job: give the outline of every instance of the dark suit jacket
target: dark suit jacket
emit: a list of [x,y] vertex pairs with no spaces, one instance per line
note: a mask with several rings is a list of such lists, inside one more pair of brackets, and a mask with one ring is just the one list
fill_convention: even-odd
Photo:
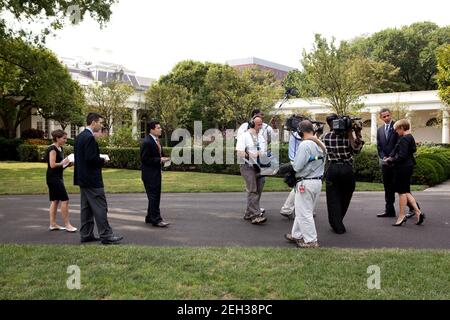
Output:
[[[161,163],[161,157],[159,151],[158,146],[153,138],[148,134],[144,139],[140,149],[141,167],[142,172],[141,176],[143,181],[151,183],[154,182],[159,182],[154,180],[159,177],[160,177],[161,173],[162,164]],[[163,149],[161,145],[161,151],[163,157],[164,155]]]
[[378,128],[377,133],[377,148],[379,157],[382,159],[389,156],[396,145],[398,141],[398,135],[393,128],[393,126],[394,122],[392,121],[389,128],[389,132],[388,139],[386,139],[385,132],[385,126],[384,124]]
[[398,143],[392,151],[390,155],[393,159],[390,163],[397,167],[401,167],[414,166],[415,164],[414,154],[416,151],[416,145],[414,137],[410,133],[399,138]]
[[104,159],[100,158],[100,154],[98,145],[92,133],[87,129],[86,129],[76,137],[74,149],[75,158],[74,169],[74,184],[78,185],[82,188],[104,188],[102,177],[102,167],[104,163]]

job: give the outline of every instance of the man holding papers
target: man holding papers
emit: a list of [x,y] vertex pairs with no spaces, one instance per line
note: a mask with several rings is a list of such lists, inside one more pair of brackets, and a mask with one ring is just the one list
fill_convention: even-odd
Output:
[[167,227],[170,223],[163,221],[160,212],[161,180],[161,169],[164,164],[169,163],[170,159],[164,156],[162,146],[159,140],[162,130],[160,123],[156,121],[149,122],[150,134],[146,136],[141,146],[140,154],[141,158],[142,180],[144,184],[149,203],[145,222],[151,224],[156,227]]
[[[99,132],[102,128],[102,117],[96,113],[89,113],[87,117],[87,126],[85,130],[76,137],[74,150],[75,158],[74,184],[80,186],[81,206],[81,223],[80,234],[82,243],[101,240],[102,244],[117,244],[124,238],[120,236],[115,236],[108,222],[107,215],[108,210],[102,177],[102,166],[108,159],[100,157],[99,148],[93,133]],[[94,219],[97,226],[100,239],[94,236]]]

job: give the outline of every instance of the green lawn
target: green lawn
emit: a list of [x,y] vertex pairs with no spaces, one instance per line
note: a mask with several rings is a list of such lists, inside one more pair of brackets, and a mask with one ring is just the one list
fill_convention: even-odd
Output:
[[[168,172],[163,172],[162,192],[240,192],[245,190],[243,180],[240,176],[219,174],[213,174],[189,172]],[[45,194],[48,192],[45,180],[46,164],[40,163],[6,162],[0,162],[0,194]],[[145,192],[140,176],[140,171],[135,170],[115,169],[103,169],[103,175],[106,192],[111,193]],[[285,184],[281,178],[275,178],[271,177],[266,179],[265,191],[288,191],[289,189]],[[357,182],[356,191],[383,191],[383,185],[379,183],[371,183]],[[73,168],[70,168],[65,171],[65,184],[69,193],[78,193],[80,188],[73,186]],[[412,186],[412,190],[417,191],[423,190],[426,186]]]
[[[441,250],[394,250],[314,249],[309,250],[264,248],[167,248],[124,246],[105,247],[95,246],[0,245],[0,299],[389,299],[450,299],[450,252]],[[77,265],[81,271],[81,290],[67,290],[66,283],[69,276],[66,269],[70,265]],[[368,289],[367,280],[370,275],[366,272],[370,265],[379,265],[381,272],[381,289]]]

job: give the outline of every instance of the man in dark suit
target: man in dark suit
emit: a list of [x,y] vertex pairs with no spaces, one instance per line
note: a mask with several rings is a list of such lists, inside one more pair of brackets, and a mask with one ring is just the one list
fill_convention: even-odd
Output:
[[[383,213],[376,215],[379,217],[395,217],[396,215],[394,206],[395,200],[395,192],[393,188],[393,168],[381,161],[388,157],[398,142],[398,135],[393,128],[394,122],[392,119],[390,110],[387,108],[382,108],[379,113],[384,124],[377,129],[377,149],[381,164],[382,175],[385,193],[385,210]],[[407,215],[408,218],[415,214],[412,206],[408,203],[410,211]]]
[[151,224],[156,227],[167,227],[170,223],[163,221],[160,212],[161,182],[161,171],[163,163],[170,160],[165,156],[159,138],[161,135],[162,130],[159,122],[153,121],[149,123],[150,134],[146,136],[141,146],[140,152],[141,162],[141,177],[144,184],[148,199],[148,208],[145,222]]
[[[87,117],[87,126],[85,130],[76,137],[74,149],[75,157],[74,184],[80,186],[81,208],[81,223],[80,234],[82,243],[101,240],[101,244],[117,244],[124,238],[120,236],[114,236],[111,228],[108,222],[107,215],[108,210],[102,177],[102,169],[105,159],[100,157],[99,148],[94,135],[102,129],[102,117],[96,113],[89,113]],[[96,223],[100,239],[94,236],[94,218]]]

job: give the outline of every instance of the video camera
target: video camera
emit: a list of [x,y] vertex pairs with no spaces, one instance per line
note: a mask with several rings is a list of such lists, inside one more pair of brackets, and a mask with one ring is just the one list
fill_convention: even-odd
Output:
[[291,132],[295,132],[299,133],[299,126],[300,122],[304,120],[308,120],[313,124],[314,132],[315,135],[319,136],[323,134],[324,128],[325,123],[323,122],[312,120],[307,117],[300,115],[293,114],[295,115],[291,115],[285,122],[285,126],[284,124],[285,129]]
[[348,131],[352,130],[356,133],[354,134],[360,135],[363,125],[361,118],[356,117],[344,116],[338,116],[338,118],[332,121],[332,127],[333,131],[337,134],[343,134]]

